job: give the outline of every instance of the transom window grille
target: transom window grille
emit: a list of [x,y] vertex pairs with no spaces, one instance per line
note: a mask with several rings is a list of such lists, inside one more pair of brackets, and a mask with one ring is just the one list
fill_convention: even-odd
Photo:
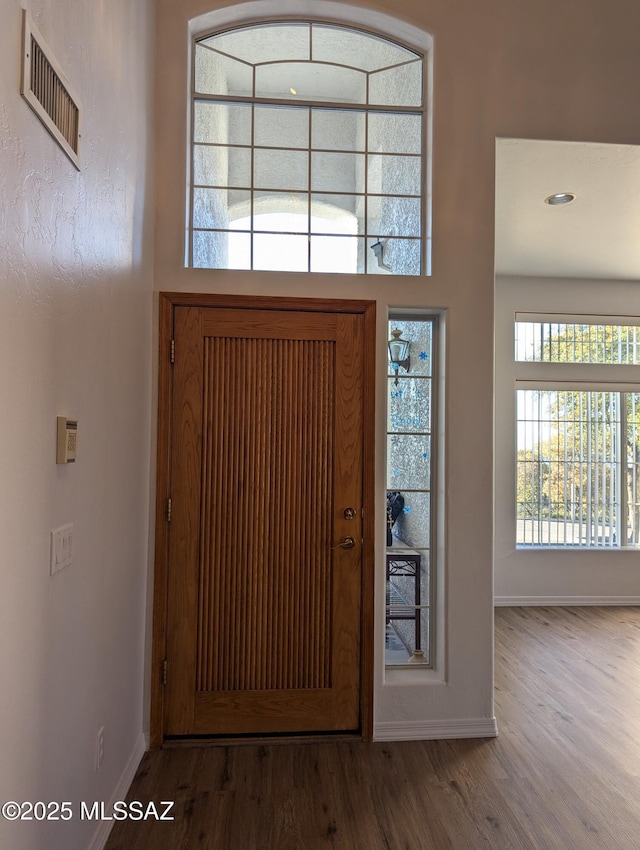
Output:
[[556,322],[546,321],[516,321],[516,361],[552,363],[613,364],[640,364],[640,328],[634,325],[598,323],[589,323],[569,320]]
[[328,24],[291,22],[256,25],[199,38],[194,46],[191,177],[188,262],[192,267],[262,269],[417,275],[426,267],[424,176],[423,57],[401,45],[361,31]]
[[433,624],[431,614],[434,588],[432,579],[433,517],[432,491],[434,476],[434,392],[436,319],[432,317],[404,320],[396,317],[388,323],[389,336],[394,329],[401,330],[403,339],[409,342],[408,361],[397,366],[390,363],[388,372],[386,608],[386,664],[392,666],[420,663],[433,666]]
[[640,333],[636,318],[623,320],[593,317],[537,317],[521,315],[515,319],[515,361],[529,364],[519,367],[516,394],[516,539],[518,546],[555,547],[634,547],[640,545]]

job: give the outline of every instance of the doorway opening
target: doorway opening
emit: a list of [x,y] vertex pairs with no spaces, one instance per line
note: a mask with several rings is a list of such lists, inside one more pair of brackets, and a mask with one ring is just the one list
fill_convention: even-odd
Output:
[[374,302],[163,294],[161,298],[161,349],[172,353],[160,367],[156,586],[154,630],[154,667],[162,673],[152,684],[152,740],[155,747],[170,737],[350,733],[368,739],[372,734],[373,640],[373,383],[375,311]]

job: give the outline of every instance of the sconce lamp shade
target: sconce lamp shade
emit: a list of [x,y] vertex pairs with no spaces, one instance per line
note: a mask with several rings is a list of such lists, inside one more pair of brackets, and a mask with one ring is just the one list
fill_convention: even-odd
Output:
[[407,363],[409,358],[409,342],[401,338],[402,330],[395,329],[391,333],[391,338],[388,343],[389,355],[390,364],[402,365],[406,369],[408,369]]
[[391,338],[388,342],[389,360],[396,377],[395,380],[396,386],[398,383],[398,374],[400,365],[408,372],[410,367],[409,348],[411,343],[401,338],[402,330],[396,329],[391,332]]

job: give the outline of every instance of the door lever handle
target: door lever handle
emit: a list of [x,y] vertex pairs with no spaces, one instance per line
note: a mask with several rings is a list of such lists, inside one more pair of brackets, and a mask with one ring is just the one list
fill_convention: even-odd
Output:
[[355,539],[351,536],[344,536],[337,545],[331,548],[333,549],[342,548],[347,549],[351,549],[355,547]]

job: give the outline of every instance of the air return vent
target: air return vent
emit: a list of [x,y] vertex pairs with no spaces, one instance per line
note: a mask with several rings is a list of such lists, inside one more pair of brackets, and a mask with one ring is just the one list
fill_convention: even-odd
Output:
[[79,101],[74,95],[69,84],[54,58],[50,49],[34,25],[27,11],[23,9],[23,67],[21,92],[33,110],[76,167],[80,169],[78,156],[80,113]]

